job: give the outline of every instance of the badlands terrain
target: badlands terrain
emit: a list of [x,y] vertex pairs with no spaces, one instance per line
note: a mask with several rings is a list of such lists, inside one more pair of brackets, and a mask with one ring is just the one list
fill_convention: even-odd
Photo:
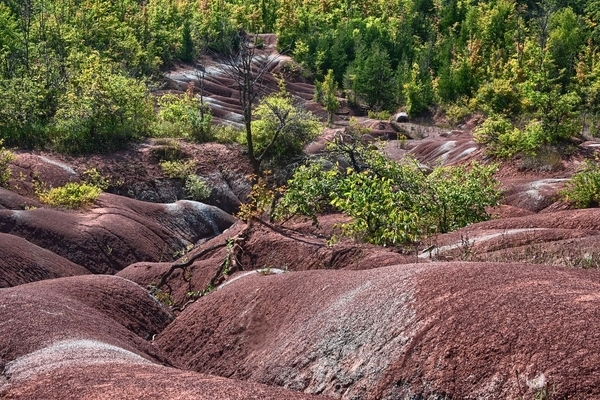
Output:
[[[214,189],[205,204],[183,199],[182,181],[165,177],[158,164],[161,154],[173,150],[173,143],[151,140],[116,154],[76,157],[40,152],[17,151],[8,188],[0,191],[0,398],[13,399],[586,399],[600,398],[600,209],[574,210],[556,195],[585,159],[594,157],[598,144],[583,141],[570,156],[502,163],[498,175],[505,196],[490,220],[431,238],[402,251],[343,240],[333,246],[326,243],[342,216],[323,215],[318,229],[302,219],[275,226],[257,221],[248,225],[233,216],[250,191],[249,166],[240,147],[212,143],[193,145],[177,141],[176,148],[182,157],[196,160],[196,173],[209,181]],[[399,124],[360,118],[373,137],[386,138],[383,147],[392,159],[410,152],[426,165],[490,161],[472,138],[472,122],[450,130],[413,123]],[[55,187],[79,179],[92,167],[111,182],[108,189],[90,208],[74,211],[53,208],[39,203],[32,188],[34,179]],[[240,109],[223,76],[208,73],[204,87],[217,121],[239,122]],[[164,90],[183,91],[197,74],[182,65],[169,74]],[[287,89],[310,109],[319,110],[312,100],[312,85],[290,79]],[[317,152],[333,131],[328,129],[307,151]],[[345,128],[345,110],[336,117],[337,129]],[[225,260],[234,266],[224,275]],[[409,138],[398,141],[399,133]]]

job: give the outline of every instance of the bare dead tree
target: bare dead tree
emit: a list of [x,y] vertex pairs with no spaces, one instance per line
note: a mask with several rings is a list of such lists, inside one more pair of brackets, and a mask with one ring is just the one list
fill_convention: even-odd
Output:
[[223,74],[234,82],[233,89],[237,90],[239,94],[239,101],[242,109],[244,121],[246,138],[248,149],[248,155],[256,177],[261,177],[260,161],[260,157],[256,154],[251,126],[252,118],[253,106],[258,97],[265,93],[265,80],[276,58],[269,54],[263,54],[257,55],[255,46],[257,35],[249,35],[241,32],[238,37],[239,41],[239,47],[230,51],[224,58],[221,70]]

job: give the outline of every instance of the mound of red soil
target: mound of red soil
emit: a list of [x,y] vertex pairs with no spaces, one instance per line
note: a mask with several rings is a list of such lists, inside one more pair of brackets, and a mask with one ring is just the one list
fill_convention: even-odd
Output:
[[10,187],[16,189],[15,192],[23,195],[32,196],[34,193],[33,180],[44,183],[49,187],[62,186],[70,182],[79,181],[79,176],[72,166],[67,163],[46,155],[28,153],[18,153],[16,159],[11,164],[11,174]]
[[160,166],[162,160],[181,160],[185,162],[193,161],[195,165],[195,173],[200,176],[212,187],[211,195],[203,202],[216,206],[229,213],[235,213],[248,194],[251,188],[248,177],[252,170],[239,145],[225,145],[213,143],[193,144],[174,139],[152,139],[128,149],[109,154],[78,156],[44,153],[37,154],[21,153],[11,165],[12,172],[9,186],[12,193],[5,190],[0,191],[0,208],[21,209],[33,206],[38,207],[42,206],[32,198],[36,198],[33,182],[38,182],[43,189],[61,186],[68,182],[82,180],[87,172],[94,170],[108,183],[108,192],[145,201],[160,203],[169,203],[186,198],[183,179],[169,179]]
[[17,210],[31,208],[37,208],[43,206],[38,202],[30,198],[25,197],[4,188],[0,188],[0,210],[5,209]]
[[568,210],[535,214],[527,214],[510,218],[505,217],[471,225],[454,232],[432,238],[428,243],[433,245],[427,253],[419,254],[423,258],[454,260],[518,262],[590,268],[600,268],[600,225],[597,220],[600,216],[600,209],[583,209],[581,210]]
[[600,341],[600,310],[597,306],[600,273],[522,264],[433,263],[396,266],[363,271],[309,271],[265,276],[254,272],[231,282],[193,304],[157,337],[156,342],[175,366],[206,373],[281,385],[295,390],[350,398],[381,399],[445,396],[452,398],[513,398],[534,396],[536,384],[553,390],[558,398],[588,398],[600,396],[600,365],[596,351]]
[[132,263],[142,261],[157,261],[172,258],[175,253],[202,239],[219,234],[233,223],[235,219],[218,208],[195,202],[182,201],[172,204],[160,204],[148,203],[108,194],[102,194],[97,203],[100,207],[84,212],[74,212],[51,209],[37,209],[12,211],[0,210],[0,231],[22,237],[35,244],[62,256],[94,273],[113,273]]
[[178,370],[144,362],[138,359],[124,357],[119,353],[109,360],[99,360],[90,353],[89,358],[79,356],[77,361],[54,371],[37,373],[0,387],[0,395],[3,399],[88,400],[140,399],[189,400],[258,400],[269,399],[310,400],[327,399],[323,397],[293,392],[280,388],[249,382],[243,382],[225,378]]
[[272,398],[309,399],[315,397],[289,392],[283,389],[180,371],[157,364],[153,361],[159,352],[149,341],[171,321],[172,315],[145,291],[133,283],[121,278],[104,276],[87,276],[52,280],[0,290],[0,358],[0,398],[39,399],[105,399],[128,398],[197,399],[221,398],[226,399],[251,399]]
[[504,182],[504,196],[503,203],[509,205],[530,211],[539,212],[547,208],[559,200],[558,192],[564,188],[565,182],[569,180],[565,178],[555,179],[512,179]]
[[41,280],[71,276],[89,274],[88,270],[52,252],[37,246],[19,237],[0,233],[0,272],[0,288],[15,286]]
[[[149,341],[169,323],[172,318],[168,311],[146,292],[134,283],[118,277],[90,275],[42,281],[0,290],[0,320],[5,321],[0,326],[0,361],[5,364],[10,363],[14,367],[24,371],[34,368],[44,368],[39,358],[23,358],[37,351],[48,349],[75,340],[83,340],[99,343],[100,350],[113,351],[109,348],[103,348],[101,344],[117,347],[146,358],[151,357],[157,353]],[[95,347],[88,342],[81,345],[86,348]]]

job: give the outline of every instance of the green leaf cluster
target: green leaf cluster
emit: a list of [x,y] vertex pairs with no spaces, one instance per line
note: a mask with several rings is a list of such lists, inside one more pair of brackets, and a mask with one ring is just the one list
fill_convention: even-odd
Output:
[[191,85],[184,95],[167,94],[160,97],[158,101],[159,107],[156,123],[152,126],[153,136],[160,137],[183,138],[190,141],[201,142],[205,142],[211,139],[211,131],[212,115],[207,104],[203,102],[194,94],[193,88]]
[[210,195],[212,191],[211,186],[203,179],[197,175],[191,174],[186,177],[185,181],[184,190],[186,194],[187,198],[196,201],[203,201],[207,199]]
[[160,166],[163,172],[168,178],[173,179],[179,179],[183,180],[187,178],[187,176],[195,174],[196,166],[196,162],[193,160],[175,160],[173,161],[163,161],[159,163]]
[[50,137],[55,147],[63,152],[84,153],[108,151],[121,148],[130,142],[144,136],[149,130],[153,115],[153,106],[144,82],[126,76],[118,71],[113,71],[104,64],[97,52],[81,59],[73,60],[74,74],[67,85],[65,93],[60,97],[60,104],[50,126]]
[[196,162],[193,160],[177,160],[171,161],[165,160],[159,163],[159,164],[164,174],[171,179],[178,179],[184,181],[184,191],[187,198],[196,201],[204,201],[209,197],[212,191],[212,188],[208,182],[196,174]]
[[62,207],[72,209],[76,209],[88,206],[94,203],[94,202],[102,192],[100,188],[91,184],[71,182],[63,186],[40,191],[37,193],[41,202],[57,207]]
[[322,82],[316,81],[315,84],[315,91],[314,100],[322,104],[328,113],[328,123],[333,123],[333,116],[338,110],[340,106],[340,103],[337,96],[338,86],[333,73],[333,70],[329,69],[327,74]]
[[310,216],[316,222],[317,213],[336,210],[350,216],[352,221],[341,225],[343,233],[357,239],[380,245],[397,245],[415,242],[425,236],[440,232],[445,233],[490,218],[486,208],[497,205],[500,198],[499,184],[494,177],[496,167],[474,163],[466,166],[438,167],[430,174],[426,174],[416,161],[408,158],[399,163],[389,160],[376,149],[357,148],[356,157],[361,168],[348,168],[342,171],[339,166],[320,161],[297,169],[277,207],[276,216],[281,219],[296,215]]
[[[313,114],[294,104],[292,97],[284,90],[283,90],[263,98],[253,112],[254,119],[251,124],[254,152],[260,162],[267,160],[271,163],[281,165],[290,161],[293,157],[301,154],[304,145],[314,139],[321,132],[321,123]],[[244,131],[239,138],[240,143],[246,145],[248,140]]]
[[565,189],[559,193],[565,201],[572,203],[577,208],[581,208],[596,207],[600,205],[600,168],[597,161],[586,160],[586,163],[584,169],[573,176],[571,180],[566,185]]

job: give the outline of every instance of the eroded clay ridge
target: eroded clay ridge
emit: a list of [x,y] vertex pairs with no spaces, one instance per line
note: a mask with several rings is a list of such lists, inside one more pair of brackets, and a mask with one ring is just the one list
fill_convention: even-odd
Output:
[[316,397],[262,385],[178,370],[163,364],[157,347],[152,344],[152,338],[174,318],[166,308],[139,286],[122,278],[110,276],[87,276],[48,280],[0,290],[0,399],[179,399],[264,399],[268,398],[295,399],[312,399]]
[[402,265],[363,271],[310,271],[270,275],[255,273],[236,280],[190,306],[158,336],[156,342],[175,366],[200,372],[283,386],[295,390],[350,399],[446,398],[531,398],[547,388],[559,398],[597,398],[600,394],[600,366],[596,350],[600,343],[599,272],[526,264],[478,263],[431,263]]
[[[204,238],[219,234],[233,223],[234,219],[230,215],[215,207],[196,202],[183,200],[170,204],[149,203],[110,194],[102,194],[96,202],[96,207],[84,212],[67,211],[48,208],[37,208],[21,210],[0,210],[0,232],[20,237],[84,267],[92,273],[114,273],[132,263],[140,261],[150,261],[171,260],[174,254]],[[28,257],[23,248],[25,260]]]

